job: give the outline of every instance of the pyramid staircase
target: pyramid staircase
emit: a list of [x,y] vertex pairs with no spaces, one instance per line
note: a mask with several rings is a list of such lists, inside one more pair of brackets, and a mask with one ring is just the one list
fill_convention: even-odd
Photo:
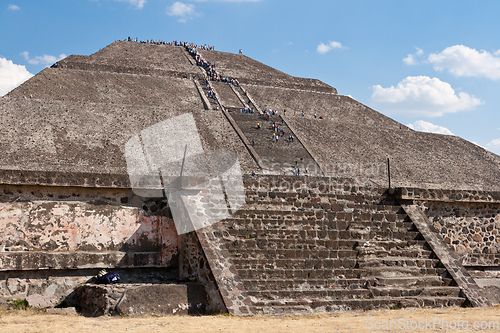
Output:
[[[250,143],[253,143],[253,147],[265,163],[267,169],[281,174],[285,171],[287,175],[291,175],[294,168],[300,169],[303,174],[305,173],[305,168],[308,167],[308,174],[319,174],[321,171],[317,164],[302,144],[291,131],[287,125],[279,115],[270,116],[269,120],[265,117],[256,113],[243,113],[238,110],[232,110],[231,116],[235,121]],[[277,124],[279,129],[278,132],[279,138],[277,143],[273,138],[273,123]],[[287,138],[291,135],[295,136],[293,141]],[[285,128],[284,137],[281,132],[282,128]],[[257,123],[262,127],[257,129]]]
[[279,314],[409,307],[443,307],[464,305],[466,299],[416,228],[400,206],[378,204],[362,195],[340,194],[319,194],[296,191],[279,192],[269,191],[250,191],[247,195],[247,208],[241,210],[230,219],[224,222],[224,233],[231,257],[256,312],[262,314]]

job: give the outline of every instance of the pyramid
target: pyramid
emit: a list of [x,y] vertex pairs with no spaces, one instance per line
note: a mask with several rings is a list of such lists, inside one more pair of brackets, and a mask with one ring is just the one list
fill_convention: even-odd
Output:
[[[172,45],[118,41],[89,56],[72,55],[45,69],[0,99],[1,152],[0,167],[0,276],[10,283],[0,283],[0,300],[46,294],[49,287],[58,291],[45,303],[67,300],[94,314],[120,313],[126,296],[113,296],[121,287],[95,287],[91,278],[102,268],[120,271],[131,296],[169,281],[178,281],[160,292],[174,288],[182,302],[165,312],[197,313],[193,299],[209,311],[228,311],[239,315],[303,313],[402,307],[443,306],[489,306],[496,299],[484,297],[485,288],[495,288],[498,279],[492,272],[499,264],[497,233],[500,210],[500,156],[456,136],[418,132],[404,126],[318,80],[291,76],[241,54],[226,53],[188,44]],[[200,140],[190,131],[178,130],[179,142],[197,141],[199,152],[226,151],[238,161],[244,192],[243,205],[219,222],[181,235],[173,220],[173,204],[164,197],[137,194],[127,163],[127,143],[136,140],[137,145],[154,126],[173,119],[182,119],[189,113]],[[168,147],[173,135],[157,141]],[[73,289],[86,282],[85,287],[75,294]],[[158,297],[158,307],[169,301]],[[91,298],[98,293],[105,301]]]
[[[159,121],[188,112],[193,112],[206,149],[224,148],[237,153],[244,172],[259,171],[280,172],[301,158],[318,165],[317,171],[326,176],[360,176],[344,168],[348,166],[376,184],[387,186],[386,162],[390,158],[392,186],[458,188],[472,188],[480,190],[498,190],[500,157],[456,136],[416,132],[347,96],[338,95],[336,89],[318,80],[293,77],[242,55],[210,50],[198,51],[207,62],[214,63],[219,76],[239,79],[240,86],[219,82],[211,82],[223,107],[230,112],[249,143],[255,141],[253,156],[224,114],[206,108],[201,93],[207,93],[201,79],[205,74],[184,47],[118,41],[89,56],[70,56],[58,62],[57,68],[47,68],[8,94],[1,102],[3,152],[1,170],[58,171],[125,175],[124,144],[132,135]],[[270,148],[270,133],[254,133],[258,117],[245,117],[238,111],[249,104],[262,112],[266,109],[278,110],[285,121],[286,130],[282,142]],[[298,142],[287,144],[291,128]]]

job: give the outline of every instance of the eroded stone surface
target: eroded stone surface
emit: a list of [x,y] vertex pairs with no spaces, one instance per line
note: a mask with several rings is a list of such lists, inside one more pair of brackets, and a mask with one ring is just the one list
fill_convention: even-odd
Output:
[[500,262],[500,204],[496,203],[487,204],[485,203],[441,203],[429,202],[427,214],[434,228],[440,233],[444,240],[452,250],[460,256],[463,265],[470,266],[498,266]]
[[202,314],[207,312],[208,299],[203,287],[201,285],[192,283],[184,284],[124,284],[121,283],[112,285],[104,285],[86,284],[78,289],[78,295],[83,313],[90,316],[113,315],[121,314],[134,316],[155,315],[169,315]]

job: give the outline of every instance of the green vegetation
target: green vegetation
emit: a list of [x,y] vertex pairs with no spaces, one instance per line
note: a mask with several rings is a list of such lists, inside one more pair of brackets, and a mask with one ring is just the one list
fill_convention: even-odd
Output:
[[27,310],[31,307],[26,299],[17,299],[12,301],[12,305],[15,310]]

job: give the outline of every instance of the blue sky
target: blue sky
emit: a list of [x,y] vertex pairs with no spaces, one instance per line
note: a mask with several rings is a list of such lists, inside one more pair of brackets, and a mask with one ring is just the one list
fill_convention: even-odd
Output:
[[500,1],[483,1],[409,1],[401,0],[357,1],[197,0],[168,1],[164,0],[116,0],[38,1],[8,0],[0,3],[0,28],[4,33],[0,42],[0,96],[57,60],[71,54],[89,55],[115,41],[129,36],[141,39],[179,40],[215,46],[216,50],[236,53],[241,48],[246,55],[294,76],[317,78],[336,88],[340,94],[347,95],[400,122],[416,129],[456,135],[500,154],[500,19]]

